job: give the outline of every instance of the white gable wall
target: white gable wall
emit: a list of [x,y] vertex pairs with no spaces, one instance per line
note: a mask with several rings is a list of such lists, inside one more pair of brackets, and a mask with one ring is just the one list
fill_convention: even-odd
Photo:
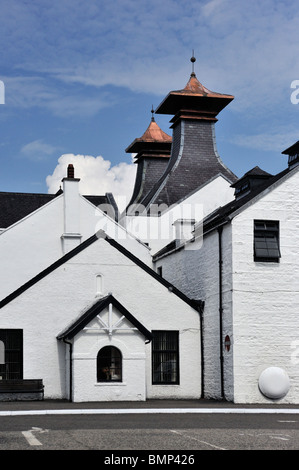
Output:
[[[214,210],[234,199],[234,191],[230,184],[223,176],[219,175],[193,193],[188,197],[174,206],[167,207],[165,204],[154,206],[151,210],[150,214],[157,214],[158,210],[163,211],[163,215],[159,217],[154,216],[148,217],[141,216],[124,218],[122,223],[125,223],[128,230],[138,238],[148,243],[151,248],[152,254],[156,253],[171,241],[175,239],[176,232],[173,223],[180,219],[193,219],[197,223]],[[190,239],[192,235],[190,230]]]
[[[96,301],[96,276],[101,273],[104,283],[104,295],[111,292],[118,301],[149,330],[178,330],[180,334],[180,360],[181,380],[180,385],[151,385],[151,344],[145,345],[146,363],[146,394],[148,398],[199,398],[201,393],[200,368],[200,324],[199,313],[174,294],[104,240],[100,239],[40,281],[1,309],[1,328],[19,328],[24,330],[24,378],[43,378],[45,386],[45,398],[66,398],[68,389],[67,348],[63,342],[55,339],[60,333],[85,311],[87,307]],[[77,401],[85,401],[85,390],[81,396],[76,396]],[[120,338],[116,333],[112,340]],[[136,352],[142,356],[140,347]],[[130,346],[130,340],[126,345]]]
[[1,261],[0,276],[0,299],[4,298],[34,276],[61,257],[63,253],[62,251],[61,236],[63,232],[63,197],[62,194],[36,211],[2,232],[0,236],[0,257]]
[[[298,307],[299,303],[298,287],[299,283],[299,213],[298,198],[299,176],[298,171],[254,202],[232,220],[234,253],[233,258],[233,303],[234,337],[233,351],[234,359],[234,398],[236,403],[249,402],[264,403],[270,401],[259,392],[258,385],[259,376],[264,369],[273,366],[282,368],[289,376],[291,384],[290,391],[279,403],[299,403],[298,335],[299,327]],[[281,258],[279,263],[253,262],[253,219],[280,220],[280,236]]]
[[[87,325],[83,331],[79,332],[74,341],[73,352],[73,401],[77,402],[84,401],[144,401],[146,398],[145,338],[140,332],[133,329],[133,325],[127,320],[123,321],[121,325],[122,329],[112,332],[111,337],[100,327],[102,326],[96,318]],[[97,372],[96,368],[98,351],[107,346],[114,346],[121,352],[122,358],[122,382],[97,382]],[[122,317],[113,305],[113,322],[116,322]],[[108,308],[99,315],[108,322]]]
[[[62,194],[4,231],[0,235],[0,257],[1,261],[0,276],[0,301],[60,258],[65,254],[62,236],[65,230],[64,223],[64,198]],[[78,220],[76,227],[80,227],[80,238],[77,244],[84,241],[102,228],[111,236],[114,237],[148,265],[152,264],[150,253],[147,247],[140,243],[113,220],[106,215],[83,197],[79,195],[79,210],[77,214]]]
[[[217,230],[206,235],[203,239],[197,237],[194,242],[185,245],[185,249],[179,250],[170,255],[163,257],[156,262],[157,267],[161,266],[163,277],[175,285],[190,298],[200,299],[205,302],[203,317],[204,378],[204,397],[218,399],[222,397],[220,358],[221,352],[220,328],[219,258],[219,236]],[[232,275],[232,259],[231,226],[223,226],[222,240],[223,250],[222,279],[223,337],[222,347],[224,344],[225,335],[231,333],[232,327],[231,307],[232,301],[231,295]],[[223,380],[224,386],[224,395],[225,399],[231,399],[233,394],[232,365],[232,355],[223,350],[224,374]]]

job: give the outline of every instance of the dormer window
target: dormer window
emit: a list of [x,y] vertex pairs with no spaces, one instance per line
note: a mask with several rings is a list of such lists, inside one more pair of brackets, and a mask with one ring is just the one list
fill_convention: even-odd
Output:
[[290,147],[283,151],[282,154],[288,155],[288,164],[289,168],[292,168],[299,163],[299,141],[298,141]]
[[281,257],[280,251],[279,240],[279,221],[261,220],[254,220],[254,261],[267,262],[279,262],[279,258]]
[[231,187],[235,188],[235,194],[236,200],[250,193],[255,190],[272,177],[272,175],[256,166],[251,170],[247,172],[244,176],[231,185]]
[[299,160],[299,153],[295,153],[297,154],[289,155],[288,162],[288,164],[289,166],[295,164],[293,163],[297,163]]
[[250,187],[250,186],[249,182],[247,182],[242,185],[238,187],[236,187],[235,192],[235,196],[238,197],[241,195],[243,195],[249,191]]

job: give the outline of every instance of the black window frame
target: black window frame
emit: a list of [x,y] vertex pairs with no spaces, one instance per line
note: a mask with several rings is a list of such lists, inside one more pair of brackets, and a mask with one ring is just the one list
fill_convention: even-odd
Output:
[[[153,337],[152,342],[152,385],[180,385],[180,370],[179,365],[180,361],[179,350],[179,330],[152,330]],[[169,367],[170,363],[172,368],[169,372]],[[173,370],[173,363],[175,364],[175,368]],[[175,379],[171,378],[172,374]]]
[[5,363],[0,365],[0,376],[2,380],[6,380],[23,379],[23,329],[0,329],[0,339],[4,344],[4,355]]
[[281,257],[280,246],[280,226],[279,221],[275,220],[262,220],[258,219],[254,221],[254,262],[271,262],[278,263]]

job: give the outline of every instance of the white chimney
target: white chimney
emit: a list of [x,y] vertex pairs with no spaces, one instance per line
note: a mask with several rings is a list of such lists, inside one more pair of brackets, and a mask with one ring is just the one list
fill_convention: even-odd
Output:
[[178,219],[172,224],[175,228],[175,239],[178,245],[192,238],[194,229],[195,221],[194,219]]
[[61,235],[64,254],[70,251],[81,243],[80,225],[80,204],[79,183],[80,179],[74,177],[74,168],[72,164],[68,164],[67,177],[62,180],[63,184],[64,206],[64,232],[62,236]]

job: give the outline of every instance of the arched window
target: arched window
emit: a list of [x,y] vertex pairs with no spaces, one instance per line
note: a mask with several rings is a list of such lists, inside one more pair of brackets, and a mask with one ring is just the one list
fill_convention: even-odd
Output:
[[120,351],[118,348],[111,346],[106,346],[101,349],[98,353],[97,358],[97,382],[122,382],[122,356]]
[[96,295],[99,296],[103,294],[103,276],[99,274],[99,275],[96,276]]

